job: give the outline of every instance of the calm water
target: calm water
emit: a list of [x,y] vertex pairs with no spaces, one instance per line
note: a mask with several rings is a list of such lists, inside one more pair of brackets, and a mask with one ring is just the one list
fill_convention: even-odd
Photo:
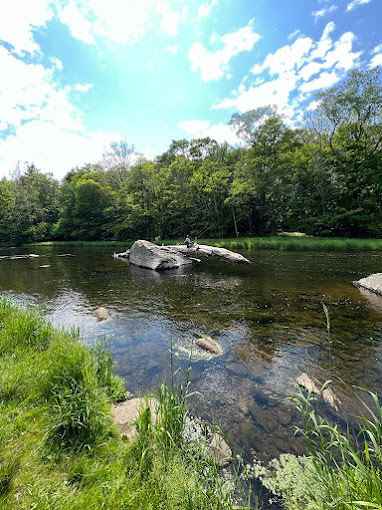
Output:
[[[190,402],[191,408],[200,415],[220,425],[237,451],[254,451],[265,460],[282,452],[299,452],[302,447],[292,433],[297,417],[288,399],[295,389],[295,380],[303,371],[323,382],[328,379],[335,379],[335,390],[342,401],[340,417],[350,419],[362,411],[352,386],[363,386],[382,394],[382,298],[362,292],[351,285],[353,280],[382,269],[382,254],[286,253],[260,251],[244,254],[253,260],[252,266],[235,266],[218,262],[208,262],[185,269],[160,273],[129,266],[126,262],[112,259],[113,247],[77,247],[60,245],[32,248],[41,257],[29,260],[0,259],[0,293],[26,303],[39,304],[46,315],[59,327],[78,327],[85,341],[91,343],[100,338],[108,340],[118,372],[126,379],[128,389],[135,394],[142,394],[169,378],[172,344],[174,369],[188,368],[192,352],[192,387],[197,393]],[[205,333],[221,341],[225,355],[214,359],[198,354],[193,346],[194,339]],[[321,302],[323,298],[329,307],[332,325],[332,342],[329,347]],[[111,314],[110,320],[98,324],[94,312],[97,306],[105,306]],[[32,251],[19,249],[0,249],[0,256]],[[58,256],[71,252],[72,257]]]

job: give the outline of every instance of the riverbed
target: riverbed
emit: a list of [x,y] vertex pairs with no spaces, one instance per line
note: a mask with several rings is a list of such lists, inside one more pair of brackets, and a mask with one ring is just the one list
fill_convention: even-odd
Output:
[[[286,452],[301,453],[301,440],[293,434],[298,416],[289,398],[296,390],[296,378],[304,372],[322,383],[329,379],[333,380],[333,388],[341,403],[338,410],[323,409],[334,420],[351,420],[364,412],[357,397],[360,393],[359,386],[382,394],[382,298],[353,287],[352,281],[382,270],[382,253],[353,253],[242,251],[253,263],[247,266],[208,261],[178,270],[159,273],[131,266],[126,261],[113,259],[113,247],[56,244],[19,248],[0,248],[0,256],[33,253],[40,256],[29,259],[0,259],[0,294],[27,305],[36,305],[58,327],[78,329],[84,341],[92,346],[98,340],[103,341],[112,352],[117,372],[124,377],[130,393],[140,395],[155,390],[161,382],[191,378],[189,406],[191,411],[217,424],[238,453],[253,453],[265,460]],[[195,339],[206,334],[219,341],[223,349],[223,356],[210,358],[195,347]],[[97,322],[95,311],[100,305],[110,312],[110,320]],[[331,327],[329,339],[322,302],[329,308]]]

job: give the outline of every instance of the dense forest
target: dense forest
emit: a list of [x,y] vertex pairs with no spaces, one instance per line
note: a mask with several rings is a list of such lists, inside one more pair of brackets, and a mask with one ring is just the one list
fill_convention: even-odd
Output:
[[303,127],[292,127],[270,107],[233,115],[230,122],[243,142],[239,147],[230,147],[209,138],[173,141],[167,151],[152,161],[134,157],[134,149],[123,142],[113,144],[102,162],[71,170],[60,184],[45,169],[39,170],[32,164],[22,171],[0,181],[0,242],[21,242],[51,240],[165,239],[183,237],[186,233],[200,238],[272,233],[281,230],[297,230],[316,235],[382,237],[382,90],[380,68],[371,70],[351,72],[342,84],[321,93],[317,98],[317,109],[308,116]]

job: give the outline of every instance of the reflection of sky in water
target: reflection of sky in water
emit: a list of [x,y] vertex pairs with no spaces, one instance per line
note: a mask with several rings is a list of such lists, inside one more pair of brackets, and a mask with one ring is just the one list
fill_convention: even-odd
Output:
[[[252,266],[235,266],[213,263],[162,273],[132,267],[111,257],[112,248],[34,247],[41,252],[41,259],[0,262],[0,291],[22,303],[39,305],[50,320],[59,328],[78,329],[86,342],[92,344],[98,339],[107,341],[113,354],[118,372],[125,377],[130,391],[140,393],[154,389],[170,376],[171,344],[173,349],[173,368],[184,374],[191,361],[193,389],[197,392],[190,401],[191,409],[222,426],[231,442],[238,448],[253,449],[269,457],[285,451],[299,451],[299,442],[293,437],[292,428],[297,416],[288,399],[295,388],[295,380],[303,371],[323,382],[330,378],[341,378],[344,382],[335,384],[343,402],[342,413],[358,414],[352,393],[351,384],[361,384],[381,393],[382,337],[382,298],[354,289],[350,282],[380,269],[382,255],[367,255],[255,252]],[[198,350],[193,343],[200,335],[210,335],[222,344],[223,356],[214,358]],[[321,299],[328,304],[332,321],[332,344],[328,344]],[[98,306],[107,307],[111,319],[97,323],[95,311]],[[73,250],[76,257],[58,257],[60,250],[63,254]],[[49,268],[39,268],[43,264],[50,264]]]

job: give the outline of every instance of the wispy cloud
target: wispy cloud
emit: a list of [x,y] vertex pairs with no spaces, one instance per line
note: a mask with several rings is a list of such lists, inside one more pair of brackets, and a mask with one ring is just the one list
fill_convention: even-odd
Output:
[[373,55],[369,63],[369,68],[373,68],[378,66],[382,66],[382,44],[378,44],[372,51],[372,55]]
[[349,12],[363,5],[369,4],[372,0],[353,0],[349,3],[348,4],[346,10]]
[[301,34],[301,30],[299,29],[294,30],[296,31],[291,32],[288,36],[288,40],[292,40],[299,36]]
[[313,17],[317,20],[318,19],[324,17],[333,12],[337,10],[338,6],[334,4],[331,5],[323,8],[312,12]]

